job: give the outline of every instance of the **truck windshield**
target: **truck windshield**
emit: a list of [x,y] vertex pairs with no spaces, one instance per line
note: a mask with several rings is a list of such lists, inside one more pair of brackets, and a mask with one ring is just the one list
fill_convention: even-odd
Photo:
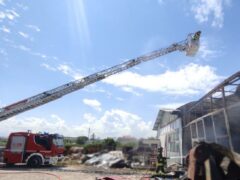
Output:
[[54,137],[53,140],[54,145],[58,146],[59,147],[63,147],[64,146],[63,137]]

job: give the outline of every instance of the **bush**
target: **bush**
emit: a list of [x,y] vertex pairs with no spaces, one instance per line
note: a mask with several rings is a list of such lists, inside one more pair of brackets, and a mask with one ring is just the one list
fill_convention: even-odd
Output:
[[119,143],[118,145],[118,149],[119,147],[121,149],[123,153],[129,153],[127,152],[131,151],[137,147],[137,143],[131,142],[130,143],[122,144]]
[[105,140],[104,138],[103,145],[104,149],[109,150],[107,151],[116,150],[117,143],[116,142],[113,138],[106,138]]
[[88,142],[88,137],[84,136],[79,136],[78,138],[77,136],[76,142],[77,144],[82,145],[86,144],[87,140]]
[[68,144],[67,144],[63,147],[65,147],[64,155],[68,155],[69,153],[70,148],[74,145]]
[[86,144],[84,147],[83,152],[87,154],[90,153],[95,153],[101,151],[103,148],[103,143],[101,142],[94,142],[90,144]]

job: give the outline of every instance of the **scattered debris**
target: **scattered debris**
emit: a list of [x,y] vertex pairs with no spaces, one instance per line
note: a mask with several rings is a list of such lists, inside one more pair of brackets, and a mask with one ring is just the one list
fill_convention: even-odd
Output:
[[79,147],[73,146],[74,147],[70,147],[69,151],[69,155],[70,154],[76,153],[74,154],[78,153],[82,153],[83,151],[83,147]]
[[127,164],[126,164],[121,151],[111,151],[108,153],[100,154],[96,154],[91,158],[84,163],[87,165],[96,165],[97,167],[114,168],[122,168],[127,167]]
[[216,179],[220,180],[231,179],[238,179],[240,176],[240,155],[236,153],[229,150],[223,146],[213,143],[208,144],[210,143],[201,142],[191,149],[187,158],[188,174],[188,178],[193,179]]

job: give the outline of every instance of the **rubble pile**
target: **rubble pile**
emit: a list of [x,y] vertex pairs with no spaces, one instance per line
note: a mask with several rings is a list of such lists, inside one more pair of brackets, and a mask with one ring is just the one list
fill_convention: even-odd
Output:
[[116,151],[104,152],[100,152],[92,154],[83,154],[81,149],[79,149],[75,147],[74,147],[70,149],[67,156],[65,156],[61,163],[64,164],[84,164],[90,166],[90,165],[93,166],[107,168],[121,168],[128,167],[125,161],[122,151]]
[[86,163],[83,164],[90,165],[94,165],[98,167],[113,168],[122,168],[127,167],[127,163],[126,165],[123,155],[121,151],[109,151],[111,152],[100,154],[94,154],[91,158],[84,162]]
[[187,158],[187,162],[188,170],[187,174],[189,179],[215,179],[222,180],[239,179],[240,175],[240,155],[230,150],[225,147],[215,143],[209,143],[201,142],[191,149]]

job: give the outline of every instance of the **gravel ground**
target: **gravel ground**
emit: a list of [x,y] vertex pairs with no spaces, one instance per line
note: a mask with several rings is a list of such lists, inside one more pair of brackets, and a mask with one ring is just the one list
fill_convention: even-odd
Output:
[[17,166],[9,168],[1,168],[0,171],[0,180],[11,180],[15,179],[20,180],[60,180],[58,179],[65,180],[78,180],[76,179],[85,180],[95,180],[97,176],[98,177],[113,176],[121,177],[125,180],[137,180],[141,179],[142,176],[144,176],[143,172],[134,171],[129,169],[105,169],[87,166],[80,165],[78,166],[56,167],[46,167],[35,169],[31,169],[24,166]]

